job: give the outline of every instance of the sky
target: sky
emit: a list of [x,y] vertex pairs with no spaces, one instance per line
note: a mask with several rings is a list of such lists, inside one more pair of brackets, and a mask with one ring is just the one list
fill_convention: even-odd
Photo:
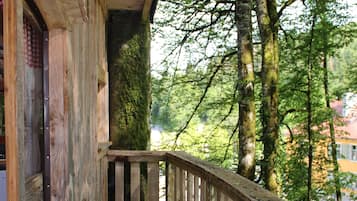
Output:
[[[152,48],[151,49],[151,59],[152,67],[155,71],[162,68],[160,63],[165,57],[167,53],[165,53],[165,44],[167,41],[158,34],[153,34],[153,39],[151,44]],[[304,12],[302,3],[299,0],[294,3],[288,8],[286,9],[285,13],[289,15],[291,19],[289,23],[292,23],[291,26],[295,26],[298,22],[299,23],[296,19],[298,15],[302,14]],[[343,3],[348,5],[348,14],[352,17],[351,21],[357,22],[357,0],[337,0]],[[160,6],[158,6],[158,9],[156,13],[155,18],[158,18],[163,16],[165,12],[165,11],[160,10]],[[166,28],[162,29],[165,34],[166,35],[170,35],[171,30],[173,29]],[[181,61],[184,62],[184,61],[187,56],[184,51]],[[282,23],[286,23],[288,22],[284,22]]]

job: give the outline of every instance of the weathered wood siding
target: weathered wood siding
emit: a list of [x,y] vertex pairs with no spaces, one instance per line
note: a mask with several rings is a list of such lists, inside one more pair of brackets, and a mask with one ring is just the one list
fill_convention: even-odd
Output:
[[7,183],[7,199],[13,201],[24,200],[25,192],[24,150],[24,126],[23,81],[24,75],[23,44],[23,11],[23,0],[13,0],[11,1],[4,1],[4,26],[4,56],[4,84],[5,108],[6,157],[7,173],[8,182]]
[[[98,142],[104,142],[108,140],[108,83],[105,41],[105,9],[99,0],[77,1],[66,0],[53,2],[38,0],[36,1],[49,28],[49,59],[50,107],[51,164],[51,199],[54,201],[58,200],[99,201],[103,199],[103,187],[106,167],[105,158],[98,158]],[[50,11],[55,10],[56,15]]]

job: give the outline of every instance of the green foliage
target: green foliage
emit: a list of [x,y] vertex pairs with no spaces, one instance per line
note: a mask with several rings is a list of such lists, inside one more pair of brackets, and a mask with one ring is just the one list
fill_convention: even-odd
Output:
[[[231,169],[236,169],[237,147],[237,130],[238,106],[236,56],[233,56],[221,63],[223,57],[236,49],[236,31],[234,19],[234,6],[230,3],[216,3],[219,1],[167,1],[160,2],[158,10],[165,11],[157,21],[154,36],[160,40],[166,36],[165,52],[168,57],[153,69],[153,91],[152,124],[162,127],[162,149],[174,149],[185,150],[199,157]],[[357,55],[357,40],[352,41],[356,33],[356,24],[349,22],[348,16],[344,15],[346,7],[337,1],[324,0],[320,1],[309,0],[298,6],[304,11],[298,16],[283,13],[279,41],[280,46],[279,105],[281,144],[278,154],[278,163],[277,170],[281,186],[281,196],[288,200],[305,200],[307,193],[308,168],[307,159],[309,145],[307,139],[307,80],[310,63],[312,67],[312,79],[311,90],[313,146],[316,150],[326,138],[326,123],[334,113],[326,107],[323,82],[324,77],[322,63],[325,54],[329,57],[330,87],[334,99],[349,91],[357,92],[357,64],[354,59]],[[333,179],[329,177],[325,180],[313,179],[313,200],[331,200],[334,194]],[[254,58],[256,75],[255,83],[256,101],[256,108],[260,108],[261,102],[260,56],[259,51],[260,45],[256,45]],[[313,172],[331,172],[331,159],[319,152],[314,155]],[[257,118],[257,160],[262,160],[261,121]],[[177,135],[187,122],[193,112],[193,117],[178,139],[176,147],[174,144]],[[311,31],[313,19],[316,24]],[[261,161],[257,161],[257,167],[261,165]],[[346,181],[345,187],[351,183]],[[208,86],[212,77],[213,82]],[[290,140],[295,146],[291,147]],[[257,116],[261,114],[257,109]],[[213,76],[216,69],[218,73]],[[282,5],[285,1],[279,1]]]

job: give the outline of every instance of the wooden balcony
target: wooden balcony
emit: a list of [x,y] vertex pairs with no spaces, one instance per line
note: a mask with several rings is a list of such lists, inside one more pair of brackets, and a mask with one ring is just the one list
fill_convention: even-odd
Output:
[[[115,201],[124,201],[124,168],[130,168],[130,193],[131,201],[140,201],[140,188],[145,188],[147,198],[144,200],[155,201],[163,200],[172,201],[252,201],[254,200],[269,201],[281,200],[276,196],[264,189],[260,186],[230,171],[218,167],[196,158],[184,152],[146,151],[127,151],[109,150],[107,153],[107,160],[115,165]],[[144,163],[147,168],[147,180],[146,184],[140,184],[143,180],[140,175],[141,168]],[[125,163],[131,165],[124,165]]]

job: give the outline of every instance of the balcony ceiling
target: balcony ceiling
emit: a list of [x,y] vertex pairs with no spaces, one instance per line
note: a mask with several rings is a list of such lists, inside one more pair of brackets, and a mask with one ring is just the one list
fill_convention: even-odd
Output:
[[108,9],[113,10],[143,10],[144,5],[145,1],[146,0],[108,0]]

